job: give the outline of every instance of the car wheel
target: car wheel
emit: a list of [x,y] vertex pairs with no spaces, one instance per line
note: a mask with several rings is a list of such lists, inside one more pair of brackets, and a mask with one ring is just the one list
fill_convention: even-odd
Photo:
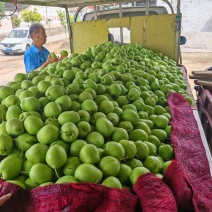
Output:
[[29,49],[30,45],[28,44],[27,43],[25,50],[26,51]]
[[4,52],[5,55],[9,55],[9,53]]
[[114,42],[114,38],[113,34],[109,33],[108,36],[108,40]]

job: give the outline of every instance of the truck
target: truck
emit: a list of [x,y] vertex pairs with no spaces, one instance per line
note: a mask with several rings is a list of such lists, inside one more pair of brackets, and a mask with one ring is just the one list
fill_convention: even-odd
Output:
[[[185,43],[185,38],[181,37],[181,23],[180,0],[177,1],[176,14],[169,1],[165,1],[173,14],[167,14],[167,9],[160,7],[148,6],[151,1],[146,0],[144,7],[136,6],[140,2],[127,2],[122,8],[122,1],[102,1],[93,0],[68,2],[70,1],[48,1],[34,0],[32,1],[19,1],[21,3],[64,7],[66,11],[71,53],[70,59],[72,63],[76,57],[85,63],[81,67],[76,59],[74,69],[76,73],[79,68],[91,74],[91,70],[86,68],[85,51],[89,58],[92,49],[98,53],[109,45],[113,51],[107,55],[113,59],[113,54],[120,55],[132,54],[137,61],[131,63],[127,61],[126,69],[131,68],[134,73],[140,69],[144,68],[135,79],[139,82],[145,94],[144,100],[148,107],[138,116],[133,109],[133,105],[128,105],[124,111],[130,111],[130,115],[125,113],[123,120],[129,120],[138,127],[133,127],[134,133],[123,134],[131,139],[133,144],[138,149],[143,147],[143,142],[148,142],[148,135],[159,137],[161,142],[173,147],[175,155],[175,160],[165,162],[164,175],[157,177],[141,166],[132,169],[134,174],[131,178],[133,192],[129,192],[127,187],[121,190],[103,187],[106,183],[101,185],[97,184],[102,176],[98,169],[98,178],[90,183],[76,183],[57,185],[51,185],[35,188],[29,191],[22,191],[22,197],[27,199],[26,205],[20,205],[13,199],[12,204],[7,203],[4,207],[5,211],[17,209],[24,211],[42,211],[44,206],[48,210],[63,211],[135,211],[138,203],[141,211],[165,211],[168,207],[172,211],[186,210],[191,211],[210,211],[212,203],[210,198],[212,185],[211,180],[211,158],[209,144],[205,137],[203,130],[204,115],[205,109],[210,112],[210,104],[201,103],[212,99],[207,91],[207,96],[201,93],[206,91],[206,87],[200,87],[197,107],[194,100],[188,83],[186,69],[181,63],[180,44]],[[171,130],[156,136],[162,127],[159,120],[155,129],[151,128],[151,120],[145,122],[146,113],[148,109],[148,115],[153,119],[161,113],[154,114],[152,108],[156,100],[145,93],[145,71],[150,71],[149,82],[154,81],[155,70],[150,70],[152,66],[144,67],[153,58],[157,58],[161,63],[154,61],[155,65],[163,69],[165,60],[172,67],[165,77],[169,78],[174,81],[172,74],[176,77],[178,73],[184,80],[182,86],[189,94],[174,92],[173,87],[163,86],[167,94],[169,109],[167,107],[167,103],[158,108],[166,113],[170,110],[172,116],[167,115],[170,119],[162,117],[165,121],[170,120],[166,124],[172,125]],[[112,145],[108,139],[112,135],[110,131],[114,127],[103,116],[97,119],[93,119],[96,131],[101,132],[107,142]],[[114,81],[110,75],[98,84],[105,84],[107,89],[118,99],[121,93],[117,94],[118,86],[115,90],[110,90],[108,82]],[[99,65],[104,61],[105,54],[95,62],[95,69],[104,76],[104,69],[109,69],[114,66],[103,68]],[[101,107],[105,113],[118,104],[122,105],[126,99],[120,98],[111,105],[109,101],[106,107]],[[124,82],[133,89],[130,98],[134,99],[138,91],[132,82],[127,83],[129,76],[126,72]],[[75,23],[70,23],[68,8],[70,7],[79,7],[75,16]],[[97,108],[92,95],[89,93],[89,102],[93,104],[92,110],[84,104],[83,108],[92,114]],[[84,7],[93,5],[93,10],[84,14],[80,23],[78,16]],[[132,47],[136,47],[136,52],[143,51],[144,55],[150,55],[151,59],[144,57],[144,61],[140,61],[140,57],[136,57]],[[140,120],[146,123],[141,126],[148,126],[149,135],[140,130],[137,124]],[[10,191],[19,192],[17,187],[8,186],[7,182],[1,182]],[[154,91],[161,89],[162,85],[156,83],[146,87],[152,86]],[[69,122],[65,131],[74,128],[76,134],[75,124]],[[78,93],[71,96],[83,102],[84,98]],[[102,172],[107,173],[101,162],[98,167]],[[112,165],[108,169],[110,173],[116,171],[116,167]],[[64,132],[62,126],[59,132],[53,129],[52,134]],[[72,94],[74,87],[70,86],[68,91]],[[86,169],[83,176],[87,176],[90,170]],[[40,70],[43,76],[49,70]],[[67,141],[65,135],[61,135],[61,140]],[[86,157],[81,156],[82,162],[87,161]],[[84,77],[83,71],[79,71],[79,76]],[[153,157],[160,153],[153,150]],[[93,179],[96,174],[92,173],[88,175]],[[132,46],[126,50],[128,41]],[[142,63],[140,67],[136,66],[138,61]],[[166,139],[168,132],[170,133],[170,139]],[[62,89],[58,88],[58,92],[64,93]],[[100,86],[98,92],[105,89]],[[77,179],[70,177],[73,183]],[[190,103],[185,99],[190,96]],[[158,168],[156,163],[153,173]],[[103,180],[108,180],[105,173]],[[128,32],[129,38],[123,36]],[[140,133],[138,139],[135,131]],[[116,48],[120,48],[120,52],[116,52]],[[128,152],[130,147],[123,149]],[[60,156],[59,152],[53,159]],[[117,76],[121,78],[124,72]],[[124,147],[126,141],[121,141]],[[117,176],[119,172],[110,175]],[[117,162],[113,157],[113,164]],[[57,168],[53,167],[58,175]],[[121,157],[122,161],[128,159]],[[177,91],[182,90],[177,86]],[[118,63],[114,59],[113,64]],[[127,88],[122,86],[123,91]],[[43,140],[39,135],[38,139]],[[143,161],[146,167],[147,162]],[[62,74],[62,70],[57,73]],[[207,112],[207,117],[211,116]],[[114,141],[117,136],[113,136]],[[95,157],[98,152],[94,152]],[[82,175],[78,175],[80,180]],[[119,31],[118,39],[116,36]],[[79,106],[76,102],[75,107]],[[141,153],[146,152],[142,149]],[[59,63],[58,67],[63,64]],[[93,166],[89,165],[94,170]]]

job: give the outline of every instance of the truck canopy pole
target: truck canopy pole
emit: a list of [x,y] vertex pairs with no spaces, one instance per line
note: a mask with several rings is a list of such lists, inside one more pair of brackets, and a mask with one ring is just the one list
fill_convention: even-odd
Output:
[[167,0],[161,0],[164,1],[166,3],[167,3],[171,10],[172,14],[174,14],[174,10],[171,3]]
[[[122,45],[123,43],[123,27],[120,27],[120,39]],[[119,18],[122,18],[122,3],[119,3]]]
[[145,3],[146,11],[145,15],[149,15],[149,0],[146,0],[146,5]]
[[66,13],[67,25],[68,32],[70,44],[70,47],[71,53],[74,53],[74,49],[72,40],[71,27],[70,18],[67,5],[66,4],[65,9]]
[[94,5],[94,19],[97,20],[97,14],[96,5]]

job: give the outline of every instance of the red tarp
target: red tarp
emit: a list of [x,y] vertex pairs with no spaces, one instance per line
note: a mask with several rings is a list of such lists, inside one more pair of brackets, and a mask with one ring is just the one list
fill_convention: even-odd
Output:
[[133,187],[134,193],[125,190],[113,189],[96,184],[89,183],[63,184],[51,185],[44,187],[40,187],[27,191],[13,184],[1,181],[3,188],[0,192],[0,196],[9,192],[13,193],[12,198],[1,207],[0,211],[21,212],[61,211],[65,212],[72,211],[99,211],[106,211],[111,212],[124,211],[128,212],[133,211],[140,211],[139,204],[144,212],[165,212],[167,211],[174,212],[178,210],[184,211],[208,212],[212,211],[212,183],[209,166],[204,147],[202,143],[197,124],[190,106],[183,96],[177,93],[169,93],[168,102],[172,116],[171,122],[172,126],[171,141],[174,147],[175,159],[168,168],[164,176],[163,181],[151,173],[140,176],[137,182]]

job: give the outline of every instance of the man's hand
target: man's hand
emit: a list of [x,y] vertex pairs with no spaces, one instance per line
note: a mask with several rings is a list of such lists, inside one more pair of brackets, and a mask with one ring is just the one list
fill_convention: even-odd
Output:
[[[11,198],[12,194],[11,193],[7,193],[9,194],[4,195],[1,197],[0,198],[0,207],[7,201]],[[2,189],[2,185],[0,185],[0,189]]]
[[53,57],[52,59],[51,54],[49,54],[46,62],[49,64],[49,63],[58,62],[58,57]]

